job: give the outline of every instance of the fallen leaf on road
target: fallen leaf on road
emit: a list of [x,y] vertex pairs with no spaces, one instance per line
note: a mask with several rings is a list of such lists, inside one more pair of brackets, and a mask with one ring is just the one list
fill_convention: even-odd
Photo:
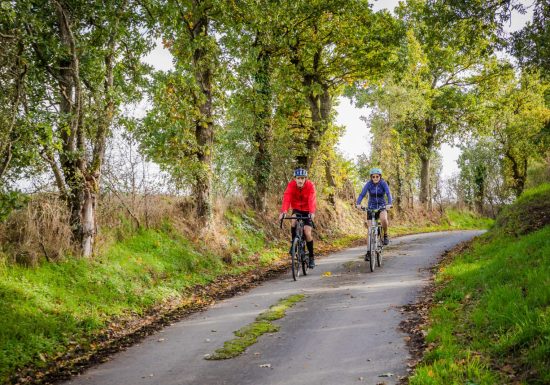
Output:
[[377,377],[390,377],[394,376],[394,374],[389,372],[381,374]]
[[327,277],[329,277],[333,274],[329,271],[325,272],[322,274],[322,276]]

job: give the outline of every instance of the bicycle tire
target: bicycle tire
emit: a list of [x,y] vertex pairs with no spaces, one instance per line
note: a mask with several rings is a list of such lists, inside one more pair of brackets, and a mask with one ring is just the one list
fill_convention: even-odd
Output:
[[300,269],[299,252],[298,248],[299,246],[299,242],[298,238],[295,238],[292,245],[291,256],[291,267],[293,279],[296,281],[300,273]]
[[375,267],[376,241],[375,230],[371,230],[369,238],[369,250],[370,254],[369,263],[369,267],[371,272],[374,272]]

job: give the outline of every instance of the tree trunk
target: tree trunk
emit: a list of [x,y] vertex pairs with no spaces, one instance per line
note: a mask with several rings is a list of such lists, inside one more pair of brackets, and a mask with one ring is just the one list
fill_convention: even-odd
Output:
[[[526,158],[522,161],[518,161],[509,148],[505,152],[505,156],[511,161],[512,168],[513,189],[517,199],[520,196],[524,189],[528,162]],[[518,163],[521,162],[521,164]]]
[[91,183],[87,183],[87,185],[83,192],[82,201],[81,217],[82,229],[82,237],[81,241],[82,253],[85,256],[89,256],[93,255],[96,232],[96,219],[95,215],[96,211],[97,195],[96,188],[93,181]]
[[271,80],[270,61],[270,55],[268,51],[262,50],[258,56],[259,67],[254,79],[258,90],[257,101],[257,108],[254,112],[254,128],[255,136],[254,140],[257,147],[252,174],[255,182],[255,187],[248,193],[248,200],[254,208],[260,211],[264,211],[266,207],[266,197],[269,187],[269,181],[272,164],[272,157],[270,149],[270,145],[272,140],[271,104],[272,98]]
[[[53,74],[57,79],[60,95],[59,109],[61,118],[59,128],[62,147],[59,156],[64,181],[61,180],[61,173],[52,154],[47,149],[44,155],[51,164],[62,194],[64,193],[71,215],[70,222],[73,234],[73,241],[79,245],[82,255],[88,257],[92,255],[97,231],[96,216],[97,199],[99,192],[101,169],[104,157],[107,134],[115,112],[115,103],[111,95],[113,83],[115,37],[114,32],[109,41],[105,58],[105,74],[103,100],[99,101],[104,115],[99,116],[97,130],[94,138],[87,138],[83,125],[82,96],[80,72],[80,62],[78,57],[76,40],[72,30],[72,23],[69,10],[64,7],[62,3],[54,0],[61,44],[66,48],[66,55],[61,57],[58,64],[59,70]],[[118,18],[112,30],[117,31]],[[90,144],[93,146],[91,156],[86,155],[90,152]],[[92,139],[87,144],[86,139]]]
[[431,196],[430,173],[431,157],[435,140],[435,134],[437,127],[430,119],[425,119],[423,130],[424,139],[420,153],[421,166],[420,181],[420,194],[419,198],[422,205],[426,208],[431,209]]
[[396,194],[395,198],[396,206],[397,211],[400,212],[402,211],[402,206],[403,184],[403,179],[401,173],[401,164],[398,160],[396,170]]
[[70,213],[70,223],[73,235],[73,242],[78,243],[85,257],[83,243],[83,225],[81,215],[81,211],[83,207],[84,172],[86,164],[84,140],[81,125],[81,94],[79,74],[79,62],[76,52],[76,46],[71,28],[69,11],[62,6],[60,2],[55,1],[57,19],[61,42],[66,49],[67,54],[59,59],[59,72],[57,76],[60,95],[60,135],[62,143],[62,149],[59,156],[67,190],[66,198]]
[[327,186],[329,187],[329,191],[327,199],[330,204],[334,206],[335,204],[335,188],[336,184],[333,176],[332,169],[332,164],[330,158],[326,158],[325,161],[325,175]]
[[484,165],[480,165],[475,168],[475,175],[474,182],[476,187],[476,191],[474,193],[474,199],[476,211],[481,214],[483,213],[483,204],[485,196],[485,185],[486,169]]
[[[199,86],[200,94],[195,97],[195,101],[200,112],[200,116],[195,123],[195,136],[197,143],[197,156],[199,164],[198,170],[195,173],[195,182],[193,188],[196,199],[196,209],[198,217],[207,225],[212,221],[212,158],[214,135],[213,117],[212,108],[213,103],[212,88],[212,72],[207,50],[202,42],[197,40],[209,34],[209,18],[204,12],[195,19],[194,24],[190,30],[191,38],[195,45],[193,53],[193,64],[195,80]],[[194,2],[196,8],[200,8],[199,2]]]
[[420,181],[420,194],[419,198],[422,205],[427,206],[429,198],[430,192],[429,184],[430,180],[430,156],[421,154],[420,157],[421,162]]
[[[331,122],[332,100],[330,93],[330,86],[322,82],[320,72],[322,68],[321,57],[323,48],[320,46],[313,56],[312,70],[306,69],[298,54],[298,47],[292,47],[294,55],[292,56],[291,61],[297,68],[302,77],[302,84],[306,92],[306,98],[308,103],[312,121],[312,126],[308,134],[306,142],[306,152],[297,156],[297,160],[298,166],[310,168],[317,154],[317,150],[321,144],[324,135],[328,129]],[[320,86],[322,93],[318,94],[312,90],[316,86]],[[327,181],[333,180],[332,175]]]

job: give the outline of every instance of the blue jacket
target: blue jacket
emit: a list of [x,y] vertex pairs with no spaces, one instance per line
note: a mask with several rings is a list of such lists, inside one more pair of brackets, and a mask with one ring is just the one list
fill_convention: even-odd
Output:
[[369,196],[368,203],[368,209],[376,209],[381,208],[386,206],[386,202],[383,195],[387,195],[388,200],[387,204],[392,205],[392,198],[389,187],[385,180],[381,179],[376,185],[370,179],[365,185],[362,190],[361,194],[359,196],[356,204],[359,205],[368,192]]

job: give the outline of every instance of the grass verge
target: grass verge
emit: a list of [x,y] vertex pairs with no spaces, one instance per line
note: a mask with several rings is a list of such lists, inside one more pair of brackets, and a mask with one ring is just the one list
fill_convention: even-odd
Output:
[[421,233],[441,231],[463,230],[478,229],[488,229],[492,227],[494,223],[494,220],[489,218],[483,217],[473,212],[465,210],[461,210],[447,209],[441,219],[436,223],[428,221],[423,221],[424,223],[403,224],[394,226],[390,224],[390,235],[405,235],[413,233]]
[[237,337],[224,343],[224,346],[205,358],[209,360],[216,360],[229,359],[237,356],[243,353],[246,348],[254,344],[261,335],[279,331],[279,326],[270,322],[284,317],[287,310],[303,299],[305,295],[293,295],[280,300],[277,304],[271,306],[269,310],[260,314],[254,322],[234,332]]
[[428,347],[423,360],[409,381],[412,385],[451,384],[491,385],[496,384],[550,384],[550,226],[546,227],[535,232],[518,238],[492,232],[475,242],[470,250],[454,258],[452,262],[441,266],[436,276],[437,291],[434,298],[435,306],[431,309],[426,341]]

